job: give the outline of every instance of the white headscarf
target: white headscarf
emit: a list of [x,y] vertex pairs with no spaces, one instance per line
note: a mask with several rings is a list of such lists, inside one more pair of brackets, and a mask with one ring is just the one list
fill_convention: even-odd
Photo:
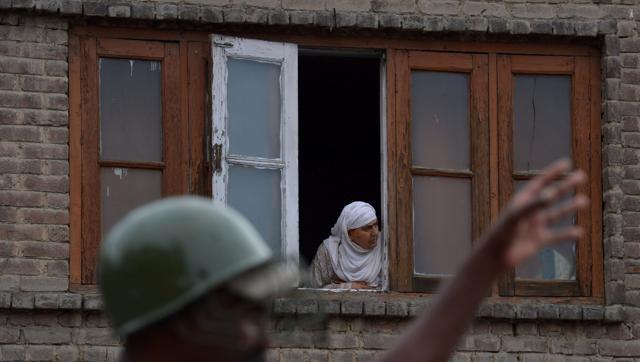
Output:
[[382,248],[379,235],[375,246],[372,250],[367,250],[359,246],[349,239],[348,230],[359,228],[368,224],[377,219],[375,209],[369,204],[364,202],[356,201],[344,207],[335,225],[331,230],[331,235],[324,242],[330,256],[334,271],[339,278],[346,282],[352,282],[359,281],[368,283],[371,287],[380,285],[380,274],[382,259]]

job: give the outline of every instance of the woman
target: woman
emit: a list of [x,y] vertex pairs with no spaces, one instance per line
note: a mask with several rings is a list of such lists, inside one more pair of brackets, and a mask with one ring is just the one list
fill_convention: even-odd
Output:
[[382,249],[377,217],[374,208],[366,202],[356,201],[344,207],[335,225],[331,230],[331,234],[319,247],[311,265],[310,286],[317,288],[342,289],[369,289],[379,287],[381,280],[380,276],[382,260]]

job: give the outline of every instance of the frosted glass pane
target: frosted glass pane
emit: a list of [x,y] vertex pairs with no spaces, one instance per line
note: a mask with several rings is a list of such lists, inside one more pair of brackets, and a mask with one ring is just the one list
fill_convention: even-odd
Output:
[[267,243],[275,253],[280,253],[282,236],[281,229],[281,170],[275,170],[259,169],[234,165],[229,165],[229,171],[227,197],[228,204],[237,210],[250,220]]
[[102,229],[104,235],[124,216],[130,211],[137,207],[162,197],[162,171],[141,169],[102,167],[100,171],[101,189]]
[[280,125],[281,103],[280,80],[280,65],[229,58],[228,63],[228,116],[229,144],[231,154],[253,156],[268,158],[280,158]]
[[413,71],[411,75],[411,101],[412,149],[413,165],[430,168],[461,169],[470,169],[469,109],[469,74],[457,73],[418,71]]
[[472,243],[471,218],[471,179],[464,179],[437,177],[423,177],[417,176],[413,178],[414,228],[414,270],[416,274],[435,275],[449,275],[455,273],[462,262],[470,254]]
[[[576,276],[576,264],[575,241],[571,240],[561,242],[545,248],[536,255],[523,263],[516,268],[516,277],[522,279],[562,280],[575,280]],[[565,227],[569,225],[575,224],[575,218],[570,216],[557,223],[554,227]],[[515,181],[514,187],[519,190],[527,181]]]
[[514,83],[514,167],[516,171],[522,171],[541,170],[555,160],[561,157],[571,157],[571,76],[531,75],[516,75]]
[[162,162],[162,80],[161,63],[156,61],[100,58],[100,155],[103,160],[152,161]]

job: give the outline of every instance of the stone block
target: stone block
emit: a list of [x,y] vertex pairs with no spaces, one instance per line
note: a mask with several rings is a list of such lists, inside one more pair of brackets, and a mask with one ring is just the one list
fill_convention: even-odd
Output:
[[132,2],[130,7],[131,11],[131,17],[137,19],[155,19],[155,7],[153,3],[143,2]]
[[361,300],[343,300],[341,306],[341,313],[347,315],[362,315],[363,311],[363,301]]
[[109,6],[108,9],[108,16],[111,17],[123,18],[127,18],[131,17],[131,7],[126,5],[117,5],[113,6]]
[[403,317],[408,315],[408,303],[404,301],[390,301],[386,303],[386,314],[389,316]]
[[58,293],[39,293],[35,295],[34,304],[35,308],[42,309],[58,309],[59,305],[59,301],[60,297]]
[[379,316],[380,315],[385,315],[386,308],[386,304],[384,301],[376,300],[365,300],[364,303],[364,314],[367,315]]

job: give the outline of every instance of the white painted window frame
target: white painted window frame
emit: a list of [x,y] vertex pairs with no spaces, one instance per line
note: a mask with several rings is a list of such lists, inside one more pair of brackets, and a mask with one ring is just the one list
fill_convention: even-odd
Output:
[[[285,258],[299,261],[298,163],[298,46],[290,43],[272,42],[213,34],[210,36],[212,60],[212,144],[214,152],[214,169],[212,177],[212,195],[215,200],[226,204],[227,197],[228,171],[229,164],[239,165],[265,169],[279,169],[281,173],[281,249]],[[227,80],[228,74],[227,61],[229,57],[234,58],[276,64],[280,66],[281,115],[280,134],[280,159],[270,159],[229,154],[227,97]]]

